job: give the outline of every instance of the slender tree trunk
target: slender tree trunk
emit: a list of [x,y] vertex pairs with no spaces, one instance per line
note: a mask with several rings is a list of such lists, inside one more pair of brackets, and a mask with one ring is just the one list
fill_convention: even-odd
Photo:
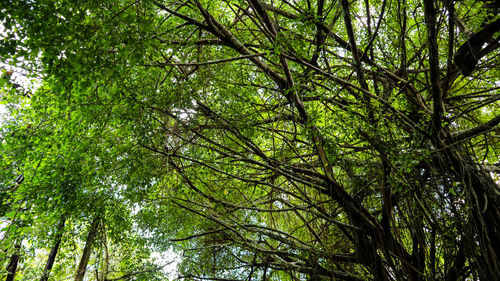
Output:
[[105,259],[105,263],[104,268],[102,275],[102,280],[107,280],[107,276],[109,272],[109,257],[108,242],[106,230],[104,226],[104,224],[101,225],[102,229],[102,234],[104,238]]
[[86,270],[87,265],[90,257],[91,251],[96,234],[98,225],[100,220],[96,217],[95,217],[90,228],[86,241],[82,256],[76,273],[75,280],[76,281],[83,281],[83,280]]
[[7,267],[7,271],[8,273],[6,279],[6,281],[13,281],[15,276],[19,260],[19,252],[21,248],[22,241],[21,241],[16,245],[15,246],[15,250],[10,259],[10,261]]
[[59,247],[61,243],[63,233],[65,222],[65,218],[62,218],[57,229],[57,231],[55,237],[55,243],[51,250],[47,260],[45,268],[41,278],[40,281],[47,281],[49,277],[51,269],[52,269]]

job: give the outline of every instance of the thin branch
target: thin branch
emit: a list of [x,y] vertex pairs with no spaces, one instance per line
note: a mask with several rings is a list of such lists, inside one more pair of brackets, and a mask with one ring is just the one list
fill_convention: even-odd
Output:
[[217,60],[204,62],[194,63],[158,63],[151,66],[202,66],[216,64],[229,62],[239,60],[251,58],[265,55],[265,53],[256,53],[258,54],[253,54],[247,55],[231,58]]

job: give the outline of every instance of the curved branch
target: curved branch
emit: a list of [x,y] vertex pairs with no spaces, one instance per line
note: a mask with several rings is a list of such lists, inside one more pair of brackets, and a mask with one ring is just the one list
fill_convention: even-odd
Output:
[[497,116],[484,124],[483,124],[473,128],[461,131],[456,132],[452,134],[453,140],[455,142],[457,142],[465,140],[486,132],[490,131],[491,130],[500,123],[500,115]]

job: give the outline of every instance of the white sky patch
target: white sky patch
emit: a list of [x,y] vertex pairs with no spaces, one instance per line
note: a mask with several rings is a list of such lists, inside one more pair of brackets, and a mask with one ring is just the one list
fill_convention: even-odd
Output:
[[2,104],[0,104],[0,126],[2,125],[8,112],[7,111],[6,106]]
[[[5,71],[12,71],[11,82],[16,83],[20,85],[26,90],[33,91],[37,89],[40,85],[42,81],[42,76],[33,69],[31,70],[26,67],[24,69],[21,65],[32,65],[29,67],[40,67],[31,63],[29,64],[25,64],[25,61],[20,58],[18,59],[17,64],[8,58],[2,57],[0,60],[0,75],[3,75]],[[17,32],[9,33],[2,22],[0,22],[0,38],[2,39],[10,37],[12,39],[22,41],[26,40],[18,37]],[[11,28],[15,30],[20,26],[16,25]]]
[[161,253],[160,252],[156,252],[152,253],[151,257],[155,259],[160,266],[165,266],[162,268],[162,272],[168,276],[168,278],[172,280],[177,278],[178,276],[177,266],[179,262],[181,259],[178,254],[171,250],[169,250],[169,251]]

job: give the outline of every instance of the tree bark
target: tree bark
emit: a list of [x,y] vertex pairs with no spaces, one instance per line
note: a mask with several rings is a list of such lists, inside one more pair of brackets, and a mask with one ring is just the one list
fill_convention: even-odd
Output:
[[90,257],[91,251],[97,230],[98,224],[99,224],[99,220],[96,216],[92,222],[86,241],[82,256],[77,270],[76,275],[74,280],[77,281],[83,281],[84,276],[86,271],[86,268]]
[[62,238],[65,222],[65,218],[62,218],[57,229],[57,231],[55,237],[55,243],[51,250],[47,260],[45,268],[41,278],[40,281],[47,281],[49,277],[51,269],[52,269],[58,250],[62,240]]
[[15,244],[15,248],[14,252],[11,257],[10,260],[9,264],[7,266],[7,274],[6,281],[13,281],[15,276],[19,260],[19,250],[20,252],[22,242],[20,241],[16,246]]

